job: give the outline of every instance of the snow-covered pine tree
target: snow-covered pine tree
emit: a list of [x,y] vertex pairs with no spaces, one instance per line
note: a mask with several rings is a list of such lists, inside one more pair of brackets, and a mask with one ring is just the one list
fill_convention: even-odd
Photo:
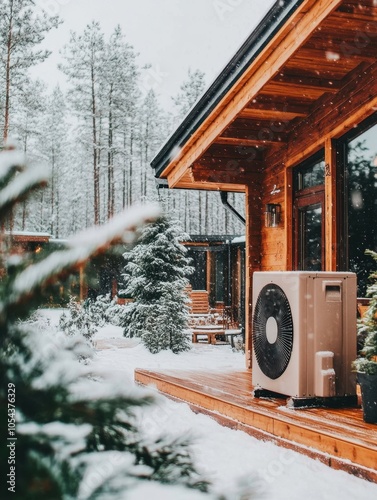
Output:
[[68,93],[69,98],[80,125],[80,135],[82,144],[87,150],[87,154],[91,156],[93,187],[93,207],[94,225],[99,224],[101,212],[100,185],[100,168],[101,138],[102,121],[104,117],[104,82],[102,77],[103,65],[105,58],[105,43],[103,33],[98,22],[93,22],[87,26],[82,35],[72,32],[69,43],[64,48],[63,53],[64,63],[58,66],[66,75],[71,84],[71,88]]
[[[50,500],[127,498],[130,489],[144,488],[145,483],[154,482],[153,494],[160,498],[172,497],[172,489],[176,498],[201,498],[200,490],[206,490],[206,483],[200,481],[189,455],[186,441],[162,439],[152,442],[141,435],[133,409],[153,403],[154,397],[144,391],[125,387],[124,381],[99,378],[90,368],[78,363],[77,358],[88,351],[83,344],[71,343],[37,330],[31,322],[23,322],[40,303],[43,292],[51,283],[79,265],[101,249],[106,249],[109,245],[132,240],[136,228],[156,215],[155,209],[143,207],[120,214],[107,226],[88,231],[71,239],[65,248],[35,262],[32,256],[15,258],[0,254],[2,275],[0,282],[0,377],[3,383],[0,388],[0,432],[4,442],[0,449],[1,498]],[[23,160],[15,152],[7,151],[0,154],[0,222],[21,199],[46,182],[46,173],[24,165]],[[0,234],[0,241],[4,243],[4,234]]]
[[124,254],[127,263],[125,269],[126,293],[135,300],[126,307],[124,315],[125,337],[140,337],[148,349],[153,353],[168,349],[176,353],[189,350],[191,342],[187,332],[188,314],[188,299],[185,289],[188,283],[187,277],[192,271],[185,247],[179,242],[188,237],[182,231],[180,221],[163,216],[155,222],[145,226],[141,230],[140,239],[132,250]]
[[[41,157],[50,167],[51,171],[51,178],[44,201],[48,205],[47,214],[47,220],[44,221],[44,230],[48,229],[48,232],[58,238],[63,234],[67,235],[74,231],[71,221],[74,217],[69,215],[73,212],[74,198],[73,194],[70,190],[69,196],[65,195],[67,183],[63,181],[69,178],[72,185],[78,186],[76,176],[78,177],[77,168],[74,164],[76,172],[72,172],[72,165],[74,162],[69,157],[75,149],[69,139],[68,111],[66,103],[65,96],[58,85],[46,97],[46,109],[43,122],[40,128],[41,132],[38,150]],[[65,226],[70,229],[64,233]],[[80,192],[82,196],[85,196],[84,192]]]
[[131,137],[135,132],[132,125],[133,120],[136,115],[140,96],[140,91],[138,85],[139,72],[136,62],[137,55],[132,46],[126,42],[126,37],[118,25],[105,45],[105,56],[102,67],[102,76],[104,83],[105,94],[104,98],[105,118],[104,126],[105,142],[103,149],[106,154],[102,161],[104,165],[102,169],[106,174],[103,184],[107,185],[107,193],[102,193],[107,208],[106,217],[109,217],[118,211],[124,204],[127,163],[128,157],[128,145],[131,141]]
[[39,63],[46,59],[51,53],[47,50],[38,50],[38,46],[43,40],[48,31],[58,26],[59,20],[57,16],[50,16],[38,6],[38,11],[35,0],[1,0],[0,5],[0,59],[2,63],[0,67],[0,100],[2,111],[2,137],[5,143],[8,137],[10,126],[10,116],[15,94],[21,90],[27,82],[27,70],[34,65]]
[[205,73],[204,73],[198,69],[192,72],[189,68],[187,78],[180,87],[181,92],[172,98],[177,111],[175,116],[177,121],[181,120],[185,116],[201,95],[205,88]]
[[98,332],[98,326],[103,326],[92,320],[92,315],[90,309],[90,303],[88,302],[81,304],[76,301],[73,297],[71,297],[68,304],[68,311],[65,311],[61,316],[59,322],[59,326],[64,333],[69,336],[82,335],[90,344],[92,341],[92,337]]

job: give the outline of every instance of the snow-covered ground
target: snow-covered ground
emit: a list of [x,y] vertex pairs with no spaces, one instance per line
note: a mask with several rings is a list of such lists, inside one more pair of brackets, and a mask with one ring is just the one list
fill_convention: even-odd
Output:
[[[292,451],[281,448],[269,442],[261,442],[241,431],[231,430],[220,425],[210,417],[192,412],[187,404],[174,402],[156,392],[157,404],[140,414],[141,423],[152,436],[167,433],[180,436],[187,435],[192,438],[192,451],[197,467],[213,484],[216,492],[222,493],[233,491],[242,478],[252,479],[255,491],[253,498],[267,500],[331,500],[338,498],[345,500],[375,500],[377,496],[377,484],[370,483],[341,471],[334,470],[317,461]],[[134,385],[134,368],[155,369],[185,369],[234,371],[244,369],[244,354],[233,352],[229,346],[194,345],[191,351],[177,355],[167,352],[152,355],[136,340],[123,339],[121,329],[113,326],[106,326],[96,334],[97,352],[93,362],[95,368],[104,371],[111,371],[123,379],[125,384]],[[154,500],[159,500],[154,494]]]

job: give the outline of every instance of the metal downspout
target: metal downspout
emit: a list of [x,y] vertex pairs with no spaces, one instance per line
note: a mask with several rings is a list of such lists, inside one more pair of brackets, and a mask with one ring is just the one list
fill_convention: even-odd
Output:
[[220,193],[221,201],[224,207],[228,210],[244,225],[246,225],[246,221],[242,215],[228,202],[228,192],[226,191],[220,191]]

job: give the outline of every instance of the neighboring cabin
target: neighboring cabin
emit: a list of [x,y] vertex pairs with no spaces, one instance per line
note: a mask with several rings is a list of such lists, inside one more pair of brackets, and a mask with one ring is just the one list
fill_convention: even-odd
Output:
[[[44,258],[49,252],[58,250],[64,247],[64,240],[57,239],[53,238],[51,234],[47,233],[26,231],[5,231],[4,236],[1,242],[0,254],[10,255],[14,256],[18,255],[22,255],[27,258],[28,254],[34,258]],[[46,306],[58,306],[65,305],[68,301],[70,296],[74,296],[78,299],[84,298],[87,293],[86,279],[84,277],[84,267],[81,267],[78,271],[71,274],[63,281],[57,283],[53,290],[50,291],[50,295],[45,297]],[[1,265],[0,260],[0,280],[6,271]]]
[[[192,235],[189,241],[181,242],[187,247],[194,271],[189,278],[192,291],[205,290],[208,294],[208,300],[210,308],[216,308],[221,311],[225,308],[228,318],[233,323],[244,325],[245,247],[245,238],[241,236],[226,235],[216,236],[206,236]],[[108,294],[112,297],[116,295],[122,296],[121,291],[124,286],[122,275],[124,266],[123,251],[118,248],[109,251],[100,257],[94,257],[76,273],[69,277],[66,282],[57,284],[55,291],[51,296],[46,298],[47,303],[54,306],[65,305],[71,295],[80,300]],[[20,231],[5,234],[4,251],[12,255],[29,254],[41,255],[60,248],[64,246],[65,240],[57,240],[47,233],[43,233]]]
[[254,271],[266,270],[352,271],[358,274],[358,296],[365,296],[367,279],[374,262],[364,254],[366,249],[377,250],[377,6],[374,0],[289,0],[276,3],[169,139],[151,163],[162,186],[167,183],[171,189],[196,189],[246,193],[246,347],[250,357],[252,279]]

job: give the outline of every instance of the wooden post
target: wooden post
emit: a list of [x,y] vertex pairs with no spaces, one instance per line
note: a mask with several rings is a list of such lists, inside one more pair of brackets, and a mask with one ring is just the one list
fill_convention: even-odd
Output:
[[285,189],[284,212],[284,227],[285,231],[284,238],[285,242],[284,246],[285,250],[285,270],[293,270],[294,239],[293,234],[293,169],[288,167],[285,171],[285,178],[284,185]]
[[246,186],[246,266],[245,289],[245,344],[246,364],[247,368],[251,368],[252,338],[252,280],[254,271],[260,270],[261,250],[261,212],[260,187],[260,183],[254,183]]
[[336,148],[334,142],[330,137],[325,140],[325,243],[325,262],[324,271],[336,271],[338,258],[337,243],[337,190],[336,182],[337,176],[336,153]]
[[85,278],[85,265],[81,265],[79,269],[79,298],[80,302],[81,302],[87,298],[87,286]]

